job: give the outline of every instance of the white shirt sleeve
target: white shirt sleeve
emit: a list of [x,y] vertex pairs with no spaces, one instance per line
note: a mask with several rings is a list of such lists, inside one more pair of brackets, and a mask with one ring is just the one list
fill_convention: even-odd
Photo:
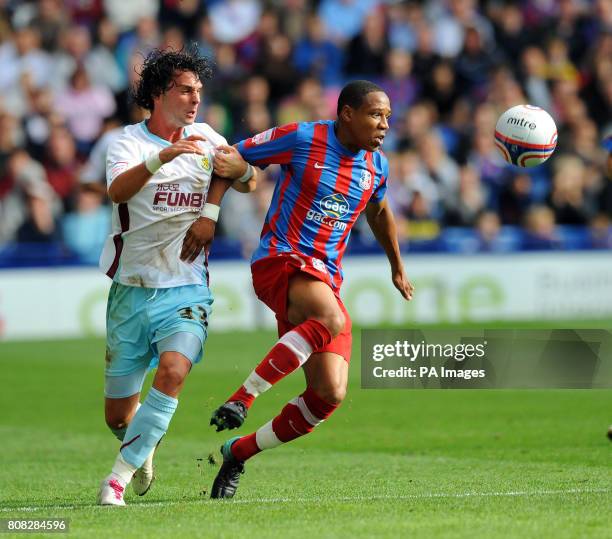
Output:
[[143,162],[145,157],[142,156],[142,152],[138,145],[138,141],[125,135],[120,137],[110,145],[107,153],[106,166],[106,177],[108,187],[113,182],[115,178],[123,172]]

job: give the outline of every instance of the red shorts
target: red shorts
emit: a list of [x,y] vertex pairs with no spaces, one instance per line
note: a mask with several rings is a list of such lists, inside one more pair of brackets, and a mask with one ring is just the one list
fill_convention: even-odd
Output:
[[[263,302],[276,314],[279,337],[296,327],[287,320],[288,287],[291,277],[299,272],[308,274],[325,283],[333,290],[330,276],[322,261],[299,253],[283,253],[263,258],[253,263],[251,267],[253,284],[257,296]],[[336,290],[334,290],[335,297],[345,317],[345,328],[329,344],[320,349],[315,350],[316,353],[329,352],[341,355],[346,361],[350,362],[352,346],[352,323],[349,315]]]

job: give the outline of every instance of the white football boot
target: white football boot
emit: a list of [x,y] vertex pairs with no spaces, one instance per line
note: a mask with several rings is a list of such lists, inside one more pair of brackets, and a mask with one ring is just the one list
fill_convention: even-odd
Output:
[[143,464],[134,474],[131,482],[134,493],[141,496],[145,495],[149,490],[155,478],[154,471],[153,460],[155,449],[153,449]]
[[98,504],[101,505],[126,506],[125,502],[123,498],[125,487],[112,475],[110,475],[102,481],[98,495]]

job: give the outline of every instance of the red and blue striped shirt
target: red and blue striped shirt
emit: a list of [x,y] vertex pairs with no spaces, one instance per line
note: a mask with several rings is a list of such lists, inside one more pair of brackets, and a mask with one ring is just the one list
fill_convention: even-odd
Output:
[[353,153],[340,144],[334,132],[334,120],[290,124],[270,129],[238,144],[238,150],[247,162],[263,168],[270,164],[281,164],[282,175],[275,188],[271,204],[265,219],[259,246],[253,254],[252,262],[267,256],[293,251],[323,260],[337,289],[342,281],[341,259],[346,248],[351,229],[368,202],[379,202],[384,198],[387,187],[388,161],[382,152],[370,152],[363,150]]

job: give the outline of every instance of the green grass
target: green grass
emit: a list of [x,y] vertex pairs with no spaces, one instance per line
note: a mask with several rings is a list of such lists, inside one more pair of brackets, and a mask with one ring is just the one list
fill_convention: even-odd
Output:
[[[610,537],[612,478],[610,456],[612,445],[604,436],[612,415],[612,395],[606,391],[456,391],[360,390],[358,357],[351,368],[349,395],[341,408],[312,434],[284,447],[262,453],[249,462],[235,500],[211,501],[207,494],[217,469],[206,460],[228,436],[208,428],[210,413],[241,381],[274,340],[272,333],[213,334],[207,346],[205,361],[191,373],[169,432],[155,457],[158,479],[150,493],[141,499],[128,493],[126,509],[96,507],[95,498],[99,481],[108,473],[119,445],[103,423],[103,340],[0,344],[0,439],[3,444],[0,471],[0,517],[69,517],[72,537],[365,537]],[[258,400],[241,432],[249,432],[275,415],[284,403],[303,389],[303,377],[296,372]]]

